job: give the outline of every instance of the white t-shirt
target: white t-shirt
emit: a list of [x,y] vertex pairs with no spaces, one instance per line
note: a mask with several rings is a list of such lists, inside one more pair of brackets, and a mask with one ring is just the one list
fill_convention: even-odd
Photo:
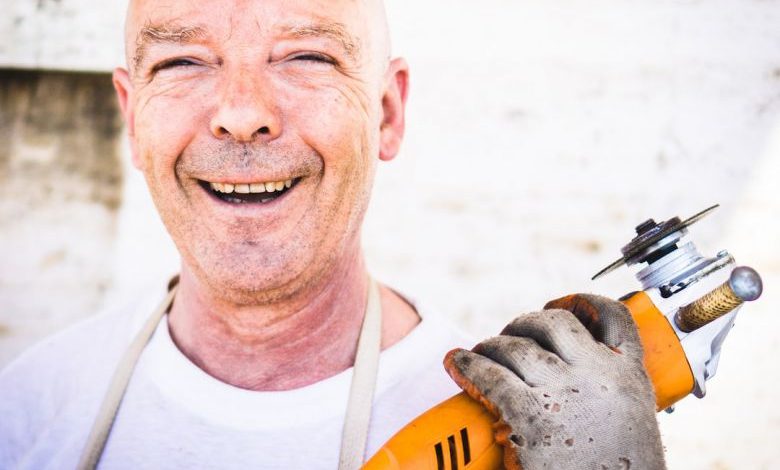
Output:
[[[100,463],[100,468],[155,469],[177,468],[198,469],[260,468],[273,469],[333,469],[337,467],[341,433],[352,374],[352,368],[313,385],[285,392],[253,392],[231,386],[214,379],[190,362],[171,341],[165,316],[142,355],[130,383]],[[0,468],[49,469],[74,468],[120,356],[160,298],[124,311],[92,318],[41,342],[0,372]],[[455,347],[471,347],[471,341],[440,317],[418,308],[422,321],[407,337],[381,353],[367,449],[367,458],[403,426],[424,411],[459,391],[440,365],[446,352]]]

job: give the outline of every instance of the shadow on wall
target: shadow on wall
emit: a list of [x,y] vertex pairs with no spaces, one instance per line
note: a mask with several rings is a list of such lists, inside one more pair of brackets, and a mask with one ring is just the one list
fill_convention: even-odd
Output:
[[3,261],[0,271],[0,366],[17,353],[31,338],[38,337],[94,312],[110,282],[110,271],[106,254],[110,252],[115,236],[116,214],[121,202],[122,176],[119,148],[121,122],[109,74],[98,74],[11,70],[1,70],[0,75],[0,228],[0,257]]
[[[68,73],[4,70],[0,82],[0,178],[3,197],[14,194],[15,204],[21,209],[36,209],[39,204],[70,202],[85,202],[101,204],[114,211],[120,205],[121,185],[121,169],[117,148],[121,124],[110,77],[106,74]],[[20,201],[18,189],[23,189]]]

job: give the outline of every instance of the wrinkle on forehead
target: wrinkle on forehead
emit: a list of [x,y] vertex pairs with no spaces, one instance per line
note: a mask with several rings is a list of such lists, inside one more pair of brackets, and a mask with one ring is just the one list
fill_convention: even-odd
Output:
[[[371,37],[361,38],[348,34],[347,24],[332,20],[314,25],[301,25],[292,33],[299,36],[325,35],[339,41],[347,52],[356,58],[370,45],[371,52],[366,52],[366,59],[385,62],[390,60],[390,41],[385,9],[383,0],[352,0],[352,11],[362,10],[365,16],[366,32]],[[202,38],[206,29],[199,26],[183,26],[175,21],[164,22],[160,25],[154,25],[143,13],[144,7],[166,2],[155,0],[129,0],[127,10],[125,32],[126,53],[128,66],[134,68],[145,51],[144,46],[153,41],[178,42],[191,42]],[[143,20],[143,26],[139,26]]]

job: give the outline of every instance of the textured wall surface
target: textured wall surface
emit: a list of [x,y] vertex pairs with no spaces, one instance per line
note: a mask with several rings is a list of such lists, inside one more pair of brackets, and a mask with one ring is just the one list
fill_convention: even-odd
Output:
[[115,245],[117,212],[121,204],[122,172],[119,147],[121,127],[110,81],[105,74],[44,73],[32,71],[1,71],[0,79],[0,234],[0,362],[5,363],[22,348],[46,333],[60,328],[95,311],[112,282],[111,255]]
[[[407,137],[400,158],[381,167],[364,235],[369,262],[377,276],[412,296],[436,305],[477,337],[493,334],[518,313],[538,308],[549,298],[573,291],[591,291],[617,296],[638,287],[628,269],[594,283],[588,278],[617,257],[636,224],[649,217],[687,216],[715,202],[723,208],[691,230],[691,237],[706,255],[724,248],[765,275],[766,293],[760,301],[745,308],[725,345],[719,371],[705,400],[688,399],[671,415],[660,416],[670,468],[713,469],[772,468],[780,458],[780,408],[776,402],[780,318],[778,314],[780,275],[780,192],[780,2],[736,0],[631,2],[596,0],[582,5],[562,0],[506,1],[428,0],[424,3],[388,2],[396,52],[407,57],[413,70]],[[67,253],[88,253],[77,281],[67,269],[49,277],[53,285],[69,286],[74,298],[5,304],[13,293],[3,284],[0,300],[37,335],[59,328],[73,317],[57,313],[66,310],[90,314],[97,299],[109,302],[160,283],[176,269],[176,256],[155,215],[141,179],[123,157],[125,177],[118,214],[90,200],[17,218],[9,231],[3,218],[3,241],[29,248],[7,252],[14,263],[31,273],[46,272],[35,263],[45,250],[36,247],[63,218],[72,218],[80,235]],[[0,339],[1,358],[8,358],[34,335],[19,340],[15,329]],[[98,279],[111,279],[108,294],[90,294],[88,305],[77,292],[97,292]],[[52,313],[36,317],[36,304]]]

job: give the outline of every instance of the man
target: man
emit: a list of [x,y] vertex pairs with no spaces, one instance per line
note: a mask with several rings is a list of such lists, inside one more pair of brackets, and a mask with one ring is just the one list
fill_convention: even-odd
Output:
[[[439,366],[446,351],[467,341],[442,322],[383,285],[374,291],[361,254],[360,231],[378,161],[395,158],[403,136],[408,67],[402,59],[391,59],[383,6],[380,0],[211,0],[198,2],[139,0],[130,3],[126,29],[127,69],[116,69],[113,79],[131,143],[133,163],[142,172],[161,217],[181,255],[181,274],[170,301],[157,311],[166,312],[148,343],[132,341],[154,309],[152,304],[93,319],[48,340],[21,357],[0,376],[0,467],[71,468],[82,462],[96,429],[105,429],[109,439],[93,449],[96,461],[106,468],[335,468],[339,461],[345,415],[358,408],[350,394],[353,368],[368,329],[370,296],[376,291],[381,309],[379,373],[365,394],[376,388],[366,456],[416,415],[457,391]],[[567,307],[581,315],[586,306],[598,313],[604,344],[598,343],[570,313],[560,310],[529,315],[471,353],[459,350],[448,355],[447,366],[457,383],[504,419],[496,437],[507,448],[506,466],[569,468],[598,463],[604,467],[663,467],[650,387],[641,365],[641,347],[623,309],[585,297]],[[121,384],[115,421],[97,419],[117,368],[132,344],[141,346],[138,361],[132,360],[129,384]],[[534,393],[552,379],[553,414],[541,416],[542,396]]]

